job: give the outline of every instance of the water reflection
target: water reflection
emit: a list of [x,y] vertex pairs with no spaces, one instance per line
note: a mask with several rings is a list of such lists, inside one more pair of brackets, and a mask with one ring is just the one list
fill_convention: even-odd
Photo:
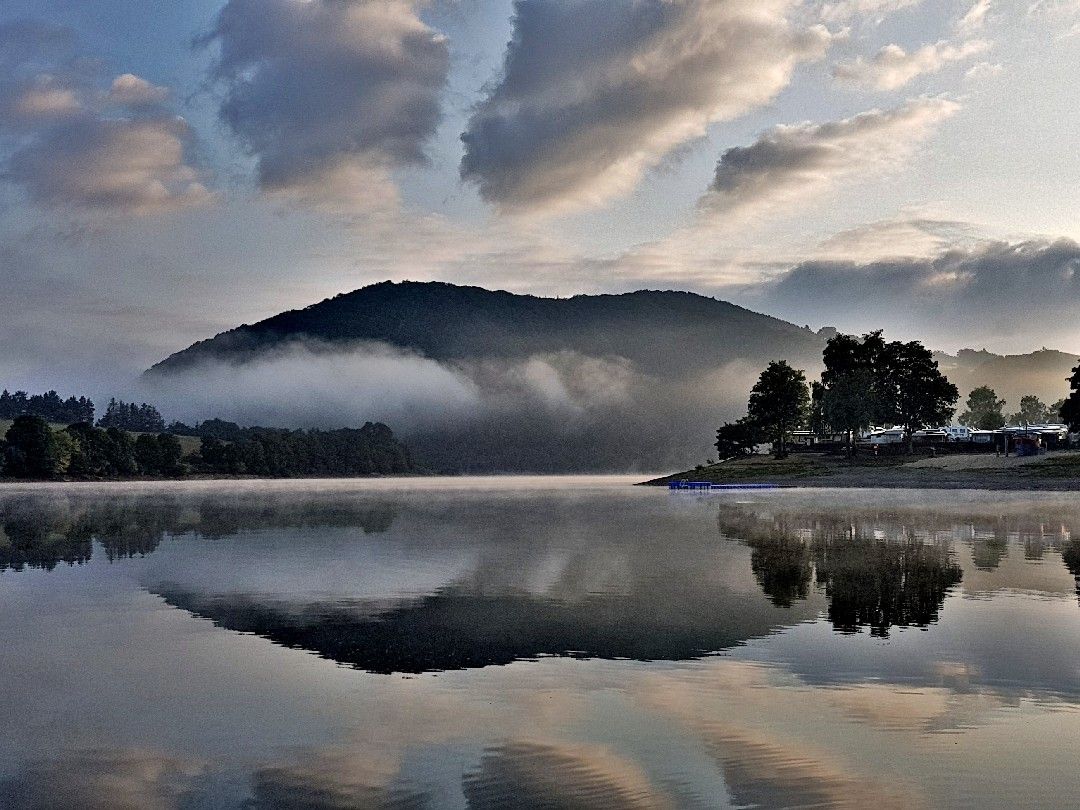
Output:
[[962,580],[961,567],[952,560],[950,547],[943,539],[928,543],[919,538],[918,525],[905,527],[909,531],[898,531],[895,522],[866,523],[845,514],[782,516],[771,516],[738,505],[720,510],[719,525],[723,536],[743,539],[753,550],[752,569],[764,592],[778,605],[787,607],[808,597],[812,583],[824,592],[829,602],[828,615],[836,631],[855,632],[867,626],[874,635],[887,637],[891,627],[925,626],[936,621],[947,592]]
[[104,498],[93,494],[65,493],[0,499],[0,571],[33,568],[52,570],[60,563],[83,564],[92,558],[94,541],[99,542],[109,562],[153,553],[165,538],[189,534],[212,539],[228,538],[241,532],[273,528],[334,527],[358,528],[366,534],[386,532],[394,520],[394,510],[384,504],[357,503],[311,493],[273,494],[244,491],[229,496],[168,494],[117,494]]
[[1080,787],[1072,752],[1080,740],[1080,615],[1075,591],[1080,570],[1080,506],[1067,497],[914,493],[784,493],[679,499],[664,492],[580,487],[445,493],[416,484],[387,489],[253,491],[222,483],[222,490],[87,493],[65,488],[41,497],[0,498],[7,566],[0,587],[0,807],[448,808],[961,807],[1069,806]]

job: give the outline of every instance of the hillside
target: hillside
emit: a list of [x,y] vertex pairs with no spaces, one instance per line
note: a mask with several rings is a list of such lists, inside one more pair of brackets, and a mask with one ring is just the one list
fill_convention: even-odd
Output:
[[686,292],[642,291],[618,295],[582,295],[569,298],[545,298],[442,283],[384,282],[231,330],[171,355],[150,369],[149,375],[177,372],[207,360],[246,361],[282,343],[304,339],[342,344],[373,340],[417,352],[440,362],[482,358],[518,358],[569,351],[592,357],[618,356],[632,361],[644,373],[674,376],[737,359],[759,364],[779,356],[803,363],[816,363],[824,340],[810,330],[721,301]]
[[934,354],[943,372],[959,387],[962,399],[976,386],[987,385],[994,389],[998,396],[1007,401],[1006,412],[1018,409],[1022,395],[1035,394],[1048,405],[1068,395],[1067,378],[1080,359],[1077,355],[1044,348],[1037,351],[1020,355],[999,355],[983,350],[962,349],[954,356],[941,353]]

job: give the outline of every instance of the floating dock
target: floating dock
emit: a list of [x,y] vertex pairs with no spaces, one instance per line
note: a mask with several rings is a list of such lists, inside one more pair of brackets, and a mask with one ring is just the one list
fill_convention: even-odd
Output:
[[782,488],[778,484],[770,483],[720,484],[709,482],[679,481],[670,481],[668,490],[689,491],[738,490],[769,490]]

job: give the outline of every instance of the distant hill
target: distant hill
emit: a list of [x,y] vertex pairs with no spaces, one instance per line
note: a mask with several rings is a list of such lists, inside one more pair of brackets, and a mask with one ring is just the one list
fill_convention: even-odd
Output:
[[581,295],[568,298],[546,298],[444,283],[383,282],[331,298],[303,309],[288,311],[251,325],[243,325],[171,355],[148,370],[150,375],[175,372],[208,360],[246,361],[257,357],[271,347],[303,338],[333,343],[376,341],[414,351],[436,360],[515,358],[568,351],[591,357],[619,356],[631,360],[644,373],[674,376],[738,359],[760,364],[781,356],[802,363],[818,363],[824,339],[808,329],[722,301],[686,292],[642,291],[616,295]]
[[1050,404],[1068,395],[1069,391],[1067,380],[1080,358],[1076,355],[1044,348],[1034,352],[1018,355],[999,355],[983,350],[962,349],[954,356],[943,353],[934,354],[941,369],[960,390],[962,403],[973,388],[983,385],[992,387],[999,397],[1007,401],[1006,412],[1012,412],[1018,408],[1022,396],[1032,394],[1039,396],[1045,403]]
[[[447,471],[650,471],[704,461],[711,453],[717,424],[740,413],[757,372],[770,360],[783,358],[816,375],[825,339],[813,331],[718,300],[685,292],[643,291],[624,294],[547,298],[440,283],[385,282],[219,334],[166,358],[144,374],[146,383],[160,392],[152,395],[174,414],[203,394],[197,419],[219,414],[239,422],[330,427],[373,419],[389,423],[427,467]],[[405,356],[364,365],[364,359],[388,346]],[[399,394],[392,407],[372,400],[372,390]]]

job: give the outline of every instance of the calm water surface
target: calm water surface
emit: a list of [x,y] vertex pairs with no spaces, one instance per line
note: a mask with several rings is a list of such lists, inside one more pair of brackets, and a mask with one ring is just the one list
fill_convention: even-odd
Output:
[[888,491],[803,491],[691,494],[630,487],[627,480],[510,478],[358,482],[206,483],[0,488],[0,807],[665,808],[762,807],[1075,807],[1080,793],[1080,603],[1080,496],[1061,494]]

